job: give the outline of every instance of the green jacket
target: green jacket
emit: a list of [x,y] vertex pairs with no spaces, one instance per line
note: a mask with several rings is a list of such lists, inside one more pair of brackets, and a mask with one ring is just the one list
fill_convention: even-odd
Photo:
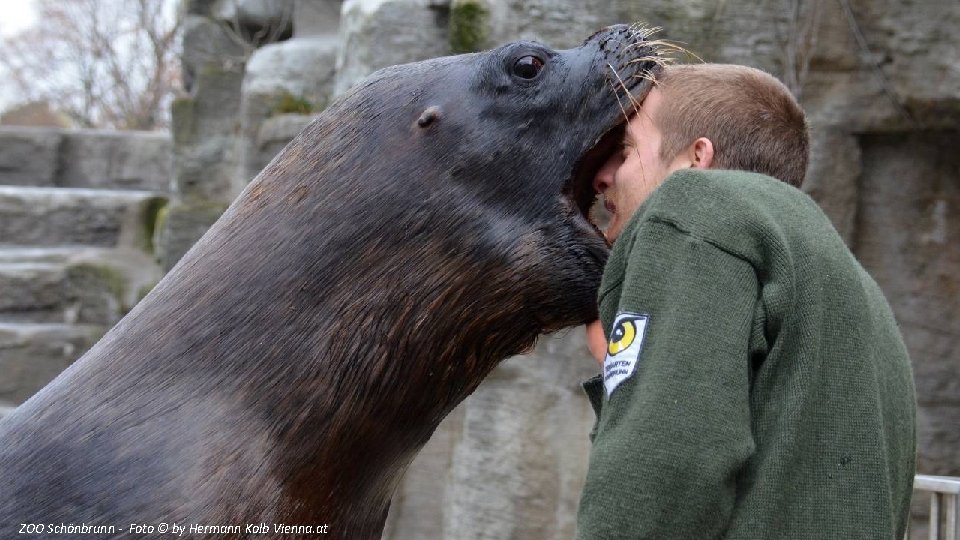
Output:
[[599,291],[600,317],[610,342],[602,376],[583,384],[597,413],[588,473],[579,508],[577,539],[901,539],[907,522],[915,467],[915,395],[909,359],[892,313],[878,286],[857,262],[817,205],[799,190],[772,178],[747,172],[684,170],[669,177],[635,214],[614,245]]

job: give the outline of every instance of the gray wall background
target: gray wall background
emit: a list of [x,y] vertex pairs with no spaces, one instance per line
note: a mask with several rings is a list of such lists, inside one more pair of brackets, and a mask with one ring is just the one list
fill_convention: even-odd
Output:
[[[960,41],[960,4],[953,0],[778,0],[672,1],[530,0],[189,0],[184,2],[183,66],[189,95],[174,102],[170,181],[153,184],[130,172],[94,171],[91,189],[136,191],[136,201],[120,204],[135,225],[122,238],[151,237],[133,256],[120,239],[105,247],[112,268],[144,255],[156,265],[149,277],[109,277],[48,279],[60,289],[35,287],[30,298],[4,305],[12,285],[0,289],[0,388],[14,388],[0,397],[12,406],[78,354],[137,299],[129,293],[169,269],[267,162],[328,103],[376,68],[455,52],[487,48],[520,38],[539,40],[557,48],[573,47],[602,25],[642,20],[665,29],[659,36],[681,42],[704,60],[752,65],[779,76],[794,88],[810,118],[814,139],[812,165],[804,188],[823,206],[852,250],[884,289],[894,309],[912,355],[920,405],[919,472],[960,476],[960,152]],[[446,420],[411,467],[393,502],[384,538],[547,539],[571,537],[589,450],[587,435],[594,417],[578,383],[596,372],[578,329],[542,339],[534,354],[507,360]],[[16,259],[15,251],[58,242],[27,234],[45,222],[23,209],[39,203],[22,200],[32,177],[50,177],[47,189],[69,189],[74,167],[62,132],[0,131],[0,183],[22,187],[1,188],[0,281],[11,279],[3,264],[20,271],[18,284],[40,282],[22,274],[45,261]],[[9,329],[24,322],[25,305],[47,293],[47,323],[65,328]],[[76,316],[68,330],[63,297],[76,306],[114,305],[106,315],[84,306],[93,323],[79,339]],[[53,343],[57,360],[28,378],[22,373],[36,367],[36,343]],[[25,148],[45,148],[59,165],[46,172],[43,160],[23,158],[36,150],[8,151],[12,139]],[[126,163],[157,150],[136,150],[126,159],[93,146],[82,155]],[[100,282],[104,292],[83,304],[77,290],[95,291]],[[926,514],[926,499],[918,495],[914,512],[919,520]],[[267,45],[250,42],[259,31],[276,39]],[[93,193],[85,207],[110,199],[105,193]],[[58,191],[40,197],[57,201],[67,196]],[[23,332],[49,332],[31,342]],[[80,227],[63,217],[66,230]]]

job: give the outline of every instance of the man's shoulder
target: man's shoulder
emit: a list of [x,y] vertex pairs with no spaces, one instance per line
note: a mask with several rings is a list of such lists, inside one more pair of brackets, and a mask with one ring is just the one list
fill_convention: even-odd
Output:
[[633,228],[638,228],[645,222],[666,223],[686,234],[711,243],[751,261],[758,260],[765,244],[791,242],[786,236],[794,235],[801,231],[835,234],[827,217],[809,196],[789,184],[765,175],[744,171],[684,169],[673,174],[664,181],[638,211],[633,220]]
[[648,209],[651,214],[659,214],[687,216],[687,220],[696,221],[698,215],[715,222],[717,218],[733,213],[759,213],[787,207],[807,207],[813,202],[808,196],[798,189],[773,177],[749,171],[684,169],[671,174],[650,197]]

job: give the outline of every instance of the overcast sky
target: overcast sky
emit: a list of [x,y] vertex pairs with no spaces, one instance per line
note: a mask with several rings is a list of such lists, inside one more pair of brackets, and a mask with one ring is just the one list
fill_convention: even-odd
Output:
[[[0,35],[7,36],[15,33],[31,25],[35,19],[35,15],[33,9],[33,0],[0,0],[0,31]],[[9,103],[16,101],[16,96],[9,95],[10,89],[4,88],[0,82],[0,111],[4,111]]]
[[5,35],[9,35],[23,29],[28,26],[34,21],[35,15],[33,9],[33,0],[0,0],[0,13],[2,13],[2,17],[0,17],[0,34]]

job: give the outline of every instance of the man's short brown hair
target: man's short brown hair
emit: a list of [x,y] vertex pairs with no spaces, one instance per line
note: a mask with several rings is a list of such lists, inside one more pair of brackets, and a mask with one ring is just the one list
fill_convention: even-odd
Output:
[[669,65],[659,78],[658,87],[664,98],[654,121],[663,135],[659,156],[668,163],[701,136],[708,138],[714,145],[713,168],[745,170],[769,175],[799,187],[805,177],[809,152],[808,128],[803,111],[788,89],[774,77],[762,71],[744,66],[720,64]]

